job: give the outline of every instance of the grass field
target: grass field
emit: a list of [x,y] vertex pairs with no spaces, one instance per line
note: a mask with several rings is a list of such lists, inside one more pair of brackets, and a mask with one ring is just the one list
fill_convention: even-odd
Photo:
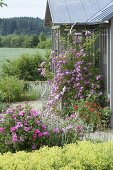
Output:
[[46,50],[44,49],[30,48],[0,48],[0,71],[1,73],[1,68],[2,64],[8,60],[14,59],[21,56],[23,54],[33,54],[38,53],[42,55],[46,54]]

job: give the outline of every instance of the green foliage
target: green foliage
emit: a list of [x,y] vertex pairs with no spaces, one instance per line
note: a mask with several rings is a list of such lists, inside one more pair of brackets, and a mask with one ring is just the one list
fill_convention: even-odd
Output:
[[41,32],[39,36],[39,41],[41,42],[46,41],[46,38],[45,33]]
[[5,111],[6,111],[6,110],[9,106],[9,104],[7,103],[0,102],[0,113],[1,113]]
[[41,49],[45,49],[46,43],[46,41],[43,41],[39,42],[39,43],[37,47]]
[[[13,18],[8,18],[0,19],[0,34],[6,36],[11,34],[22,35],[38,35],[42,32],[45,32],[46,34],[50,34],[50,30],[45,30],[43,26],[43,20],[37,17],[38,18],[28,17],[15,17]],[[3,3],[2,1],[0,4]]]
[[0,82],[0,90],[3,95],[4,99],[2,99],[6,102],[10,102],[9,103],[14,101],[18,101],[21,97],[22,92],[23,94],[24,87],[24,83],[23,81],[18,79],[17,77],[13,76],[7,76],[3,78],[2,78]]
[[111,111],[109,107],[103,107],[105,108],[99,107],[101,106],[96,103],[94,102],[96,101],[91,101],[88,99],[84,100],[83,99],[79,100],[79,102],[76,102],[72,104],[72,107],[70,107],[70,111],[73,112],[74,112],[74,111],[78,113],[82,120],[88,124],[86,125],[92,125],[94,128],[94,130],[101,129],[101,130],[109,127],[109,122],[111,114]]
[[38,54],[30,55],[22,55],[21,57],[11,61],[6,61],[8,62],[3,65],[3,74],[7,75],[8,76],[15,76],[15,75],[20,79],[28,81],[43,80],[45,79],[41,76],[39,71],[38,70],[39,65],[40,65],[43,60],[43,58],[40,54],[36,53]]
[[46,49],[44,48],[48,49],[51,49],[52,45],[52,40],[49,38],[47,38],[46,41],[41,41],[39,42],[37,47],[41,49]]
[[15,47],[21,48],[19,47],[24,48],[33,48],[37,46],[39,42],[38,36],[34,35],[19,35],[21,36],[14,34],[6,36],[1,36],[0,39],[0,47],[8,47],[17,48]]
[[7,5],[8,4],[4,3],[4,0],[0,0],[0,7],[7,6]]
[[[33,100],[37,100],[41,98],[41,92],[38,89],[36,90],[36,89],[34,89],[32,87],[30,88],[30,87],[27,87],[27,89],[25,88],[24,93],[21,95],[21,101],[33,101]],[[28,82],[29,83],[29,82]],[[26,83],[25,84],[26,84]],[[26,85],[25,85],[26,86]]]
[[25,151],[14,153],[16,154],[9,153],[9,152],[2,155],[0,155],[0,168],[6,170],[21,170],[19,169],[26,170],[76,170],[112,170],[113,168],[113,143],[111,142],[98,143],[94,144],[93,143],[84,141],[85,142],[78,142],[78,144],[74,144],[66,145],[62,148],[58,147],[54,147],[50,148],[49,147],[45,147],[37,151],[29,153],[23,152]]

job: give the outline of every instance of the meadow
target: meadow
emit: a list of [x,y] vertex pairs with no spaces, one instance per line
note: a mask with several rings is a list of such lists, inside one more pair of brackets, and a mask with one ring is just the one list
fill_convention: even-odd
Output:
[[29,54],[29,55],[37,53],[41,54],[42,56],[46,54],[46,50],[44,49],[30,48],[0,48],[0,70],[1,72],[1,68],[2,64],[8,60],[16,59],[16,58],[21,56],[23,54]]

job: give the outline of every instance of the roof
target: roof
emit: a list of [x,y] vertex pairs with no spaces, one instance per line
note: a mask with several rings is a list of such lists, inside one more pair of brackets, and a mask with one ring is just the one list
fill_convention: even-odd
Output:
[[51,26],[51,24],[57,25],[58,24],[66,24],[83,23],[88,23],[99,22],[103,22],[110,19],[113,15],[113,0],[47,0],[47,3],[45,17],[45,26]]

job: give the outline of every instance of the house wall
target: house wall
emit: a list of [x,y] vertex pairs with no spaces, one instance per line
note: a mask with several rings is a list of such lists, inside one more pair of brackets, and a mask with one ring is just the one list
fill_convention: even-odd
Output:
[[111,25],[110,32],[111,36],[110,37],[110,74],[111,72],[110,77],[110,107],[112,111],[111,122],[111,127],[113,130],[113,18],[111,18]]

